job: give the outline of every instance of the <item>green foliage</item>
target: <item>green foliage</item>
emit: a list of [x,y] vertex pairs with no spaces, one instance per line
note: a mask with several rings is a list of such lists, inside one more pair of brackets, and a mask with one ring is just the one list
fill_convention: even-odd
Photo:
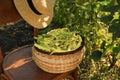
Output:
[[[80,80],[88,80],[89,77],[89,79],[104,80],[110,80],[109,76],[113,75],[112,76],[111,80],[119,80],[120,78],[120,73],[117,74],[115,75],[110,74],[110,73],[114,73],[114,71],[118,72],[117,71],[115,67],[120,67],[117,65],[116,64],[118,61],[120,66],[120,64],[120,23],[120,0],[57,0],[56,3],[55,8],[55,12],[53,21],[51,26],[51,29],[55,28],[64,27],[64,26],[69,28],[71,31],[75,31],[79,34],[83,36],[85,41],[86,51],[85,58],[81,64],[82,65],[83,65],[84,61],[89,61],[89,63],[86,62],[86,65],[89,65],[88,71],[84,73],[84,71],[82,73],[82,70],[80,70],[81,74],[82,74]],[[83,68],[83,67],[81,68],[84,70]],[[86,75],[87,77],[87,78],[85,77]]]
[[90,56],[90,58],[94,60],[95,61],[99,61],[101,59],[102,53],[101,51],[97,50],[93,52]]
[[33,45],[36,47],[47,52],[52,53],[61,53],[75,50],[81,46],[82,39],[78,34],[77,36],[76,32],[69,32],[71,31],[67,28],[61,28],[63,29],[58,29],[50,30],[52,31],[45,33],[47,34],[38,35],[38,37],[36,37],[37,39],[36,43]]

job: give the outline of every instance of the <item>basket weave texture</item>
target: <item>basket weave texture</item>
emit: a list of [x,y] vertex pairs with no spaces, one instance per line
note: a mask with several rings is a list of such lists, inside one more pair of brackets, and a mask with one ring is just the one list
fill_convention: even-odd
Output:
[[32,50],[32,57],[34,61],[37,65],[38,67],[47,72],[52,73],[62,73],[70,71],[75,69],[80,63],[83,57],[85,51],[85,47],[84,46],[79,50],[72,54],[58,55],[53,55],[55,54],[52,55],[46,54],[37,50],[33,45]]

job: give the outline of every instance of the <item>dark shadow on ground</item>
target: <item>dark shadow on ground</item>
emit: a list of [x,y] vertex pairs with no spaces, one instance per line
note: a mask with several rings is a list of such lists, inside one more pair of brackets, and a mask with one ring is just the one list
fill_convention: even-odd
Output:
[[10,51],[18,47],[26,45],[33,44],[34,41],[33,36],[33,27],[32,27],[24,21],[22,20],[19,21],[13,24],[9,25],[4,25],[0,27],[4,27],[4,29],[0,29],[0,46],[2,49],[3,53]]

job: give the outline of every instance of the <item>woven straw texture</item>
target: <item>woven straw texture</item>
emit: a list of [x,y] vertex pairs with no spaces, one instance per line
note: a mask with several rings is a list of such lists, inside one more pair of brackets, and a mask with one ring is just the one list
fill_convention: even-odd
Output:
[[[16,7],[16,8],[23,19],[33,26],[34,27],[39,29],[44,28],[45,28],[49,25],[52,20],[54,14],[53,10],[54,12],[54,8],[55,0],[13,0]],[[34,6],[37,11],[42,14],[40,15],[35,13],[33,9],[32,10],[31,7],[33,8],[33,6]],[[31,5],[32,3],[33,5],[32,7],[30,4],[29,6],[29,2],[27,1],[32,1]]]
[[73,54],[59,55],[51,55],[43,53],[44,52],[37,51],[35,47],[32,48],[32,57],[35,62],[39,68],[40,68],[47,72],[52,73],[62,73],[70,71],[76,68],[80,63],[83,57],[85,51],[85,47],[83,45],[82,49],[81,49]]

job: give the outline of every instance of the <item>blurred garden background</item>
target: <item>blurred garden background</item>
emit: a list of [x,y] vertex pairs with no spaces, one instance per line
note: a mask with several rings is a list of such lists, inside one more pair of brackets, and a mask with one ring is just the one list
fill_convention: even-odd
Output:
[[[84,58],[79,66],[79,70],[78,72],[79,76],[79,80],[120,80],[120,0],[56,0],[56,3],[54,9],[54,17],[52,21],[48,27],[44,29],[39,29],[39,34],[43,34],[53,29],[66,27],[70,29],[72,31],[76,31],[78,34],[83,36],[86,48],[86,52]],[[28,23],[23,20],[22,20],[10,25],[0,25],[5,27],[3,28],[5,29],[0,29],[0,46],[2,46],[3,50],[3,52],[7,54],[7,52],[12,50],[18,47],[29,44],[33,44],[34,41],[33,36],[33,27],[31,27]]]
[[79,68],[79,80],[119,80],[120,78],[120,0],[70,0],[72,1],[64,0],[57,0],[55,8],[55,11],[54,18],[52,22],[49,26],[49,27],[43,30],[40,30],[40,34],[45,33],[50,30],[53,29],[58,28],[67,27],[72,31],[76,31],[76,32],[84,37],[85,45],[87,50],[85,54],[85,56]]

